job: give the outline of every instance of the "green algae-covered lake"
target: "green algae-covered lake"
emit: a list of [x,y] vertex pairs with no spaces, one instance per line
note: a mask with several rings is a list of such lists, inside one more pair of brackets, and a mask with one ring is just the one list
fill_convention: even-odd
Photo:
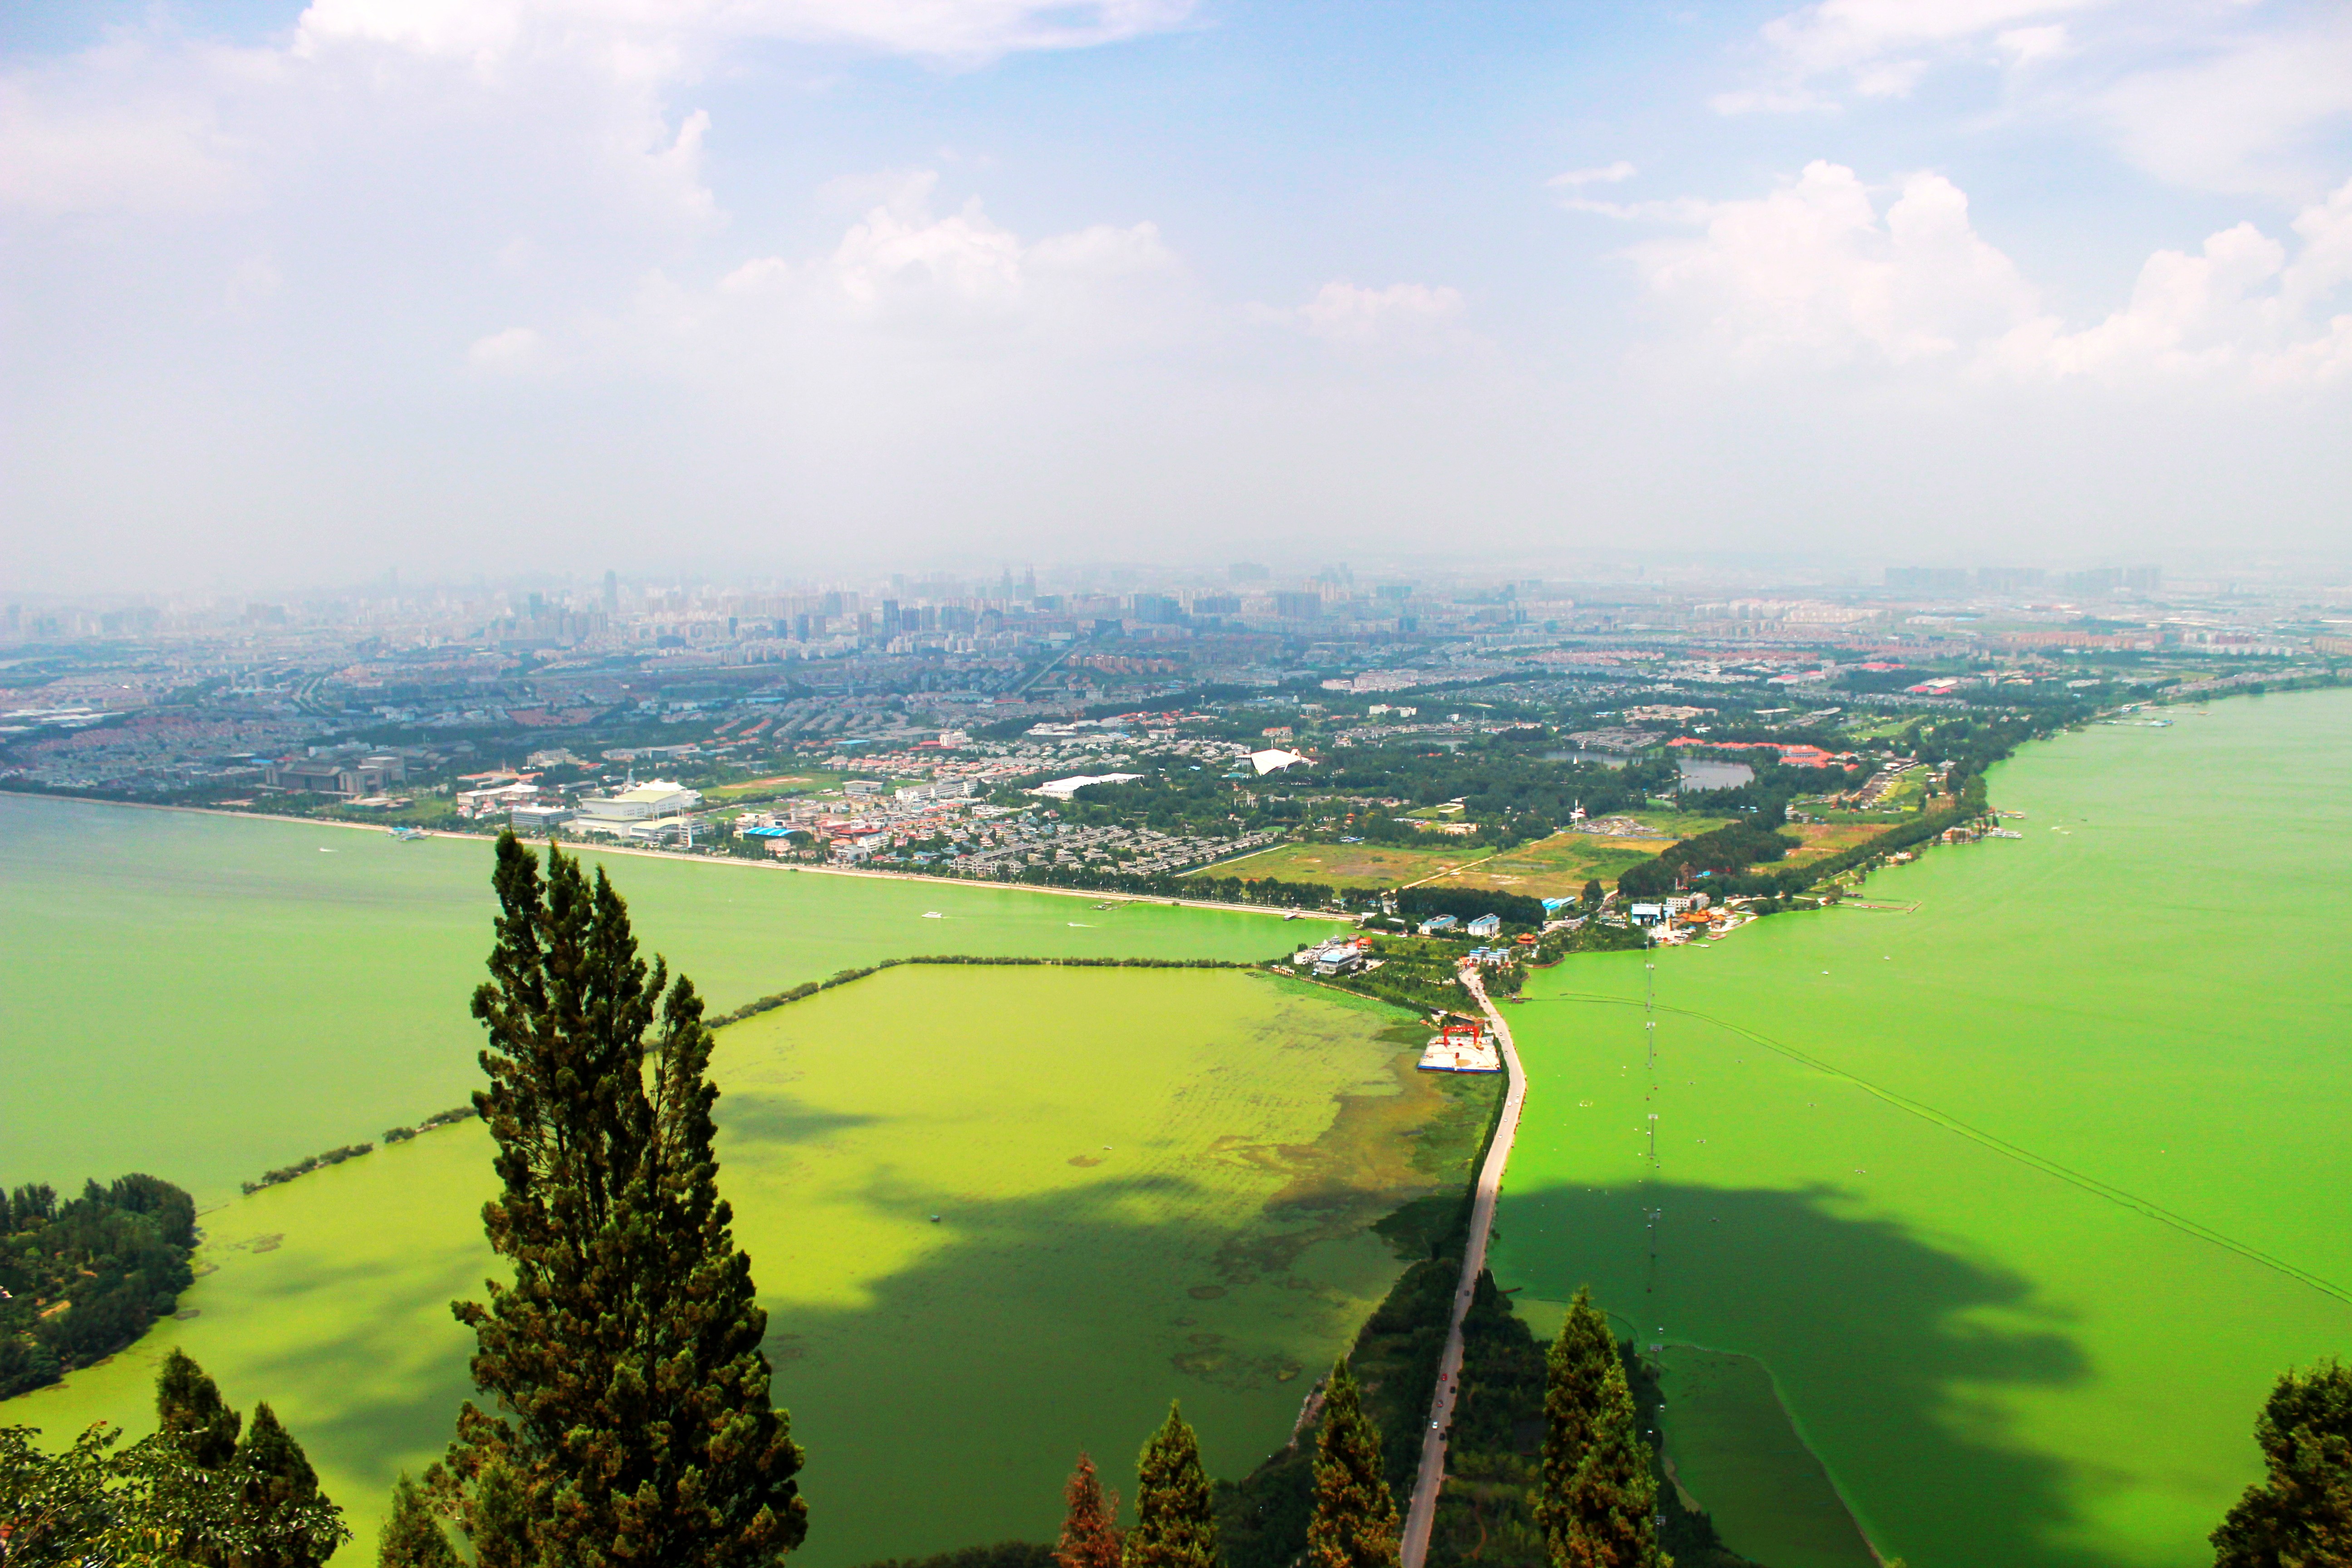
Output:
[[[396,842],[383,833],[0,795],[0,1029],[26,1058],[0,1106],[5,1180],[75,1184],[94,1173],[148,1168],[216,1203],[261,1173],[460,1103],[478,1084],[478,1030],[466,1009],[489,942],[488,842],[448,839]],[[1264,914],[1124,903],[1103,910],[1078,898],[799,872],[767,865],[595,854],[627,896],[641,941],[691,974],[715,1013],[845,967],[917,952],[1262,960],[1303,928]]]
[[[2096,727],[2028,749],[1993,781],[2023,839],[1940,848],[1871,881],[1878,909],[1776,917],[1710,947],[1580,958],[1539,975],[1512,1017],[1532,1079],[1494,1264],[1541,1331],[1582,1281],[1666,1364],[1668,1449],[1731,1543],[1775,1568],[1862,1568],[1852,1525],[1916,1568],[2186,1568],[2211,1561],[2202,1537],[2256,1469],[2252,1415],[2278,1369],[2352,1348],[2352,991],[2346,981],[2352,692],[2174,709],[2171,729]],[[1400,1064],[1388,1016],[1232,973],[902,968],[729,1029],[719,1053],[726,1181],[771,1311],[779,1389],[809,1447],[814,1568],[1051,1530],[1058,1477],[1082,1444],[1118,1479],[1162,1397],[1181,1394],[1228,1476],[1281,1441],[1317,1361],[1341,1343],[1395,1269],[1362,1219],[1433,1179],[1403,1134],[1466,1122]],[[152,1168],[221,1201],[239,1176],[458,1100],[475,1079],[463,1000],[488,938],[484,851],[297,826],[0,799],[0,998],[15,1093],[0,1108],[9,1181]],[[184,1342],[243,1405],[268,1396],[288,1414],[367,1533],[392,1468],[430,1458],[465,1392],[465,1340],[445,1312],[490,1266],[471,1214],[487,1189],[486,1142],[468,1124],[216,1209],[192,1319],[0,1415],[61,1429],[98,1414],[137,1423],[154,1357]],[[647,941],[692,971],[720,1007],[847,964],[920,951],[1261,957],[1297,931],[1261,917],[630,858],[613,862]],[[875,1037],[908,1076],[841,1044]]]
[[[1181,1397],[1219,1473],[1240,1474],[1284,1440],[1318,1369],[1344,1346],[1402,1265],[1368,1227],[1396,1206],[1462,1181],[1493,1086],[1413,1073],[1421,1037],[1392,1011],[1316,988],[1235,972],[913,965],[891,969],[725,1029],[717,1054],[723,1182],[769,1311],[777,1393],[808,1452],[812,1568],[1052,1532],[1071,1457],[1090,1447],[1116,1479],[1171,1397]],[[245,1198],[236,1179],[461,1100],[478,1079],[466,1001],[488,942],[487,848],[257,822],[0,798],[0,917],[11,1083],[0,1126],[10,1181],[153,1169],[199,1190],[207,1237],[184,1310],[129,1352],[0,1409],[58,1437],[99,1418],[146,1428],[155,1363],[174,1344],[198,1358],[241,1408],[266,1397],[298,1433],[360,1535],[343,1557],[365,1559],[393,1474],[435,1458],[465,1396],[470,1339],[447,1310],[496,1270],[478,1215],[493,1185],[480,1125],[453,1126]],[[1301,929],[1270,917],[619,857],[609,861],[646,940],[690,970],[720,1007],[846,966],[913,952],[1254,958],[1285,947]]]
[[2203,1537],[2258,1469],[2252,1421],[2278,1370],[2352,1350],[2352,807],[2341,774],[2352,747],[2352,692],[2333,691],[2168,710],[2170,729],[2098,726],[2031,748],[1996,773],[1992,795],[2023,838],[1937,849],[1870,882],[1872,902],[1917,902],[1914,913],[1844,909],[1771,919],[1714,945],[1579,961],[1546,973],[1512,1014],[1531,1089],[1499,1221],[1496,1271],[1546,1328],[1578,1284],[1590,1280],[1627,1332],[1666,1350],[1669,1451],[1730,1544],[1780,1568],[1844,1560],[1821,1547],[1821,1523],[1748,1485],[1719,1440],[1755,1411],[1675,1372],[1678,1358],[1759,1363],[1877,1550],[1922,1568],[2185,1568],[2212,1561]]

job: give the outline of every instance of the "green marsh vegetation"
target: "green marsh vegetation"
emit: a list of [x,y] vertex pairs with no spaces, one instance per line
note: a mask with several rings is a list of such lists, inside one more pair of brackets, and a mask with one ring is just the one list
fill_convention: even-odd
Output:
[[[2261,1469],[2245,1424],[2281,1370],[2339,1352],[2352,1336],[2352,1251],[2341,1129],[2352,1116],[2341,957],[2352,923],[2339,890],[2352,876],[2352,814],[2339,775],[2352,736],[2352,693],[2321,692],[2174,710],[2169,730],[2095,727],[2023,750],[1988,781],[2024,839],[1934,849],[1872,883],[1916,912],[1840,909],[1763,922],[1722,943],[1584,960],[1535,975],[1511,1021],[1530,1076],[1530,1100],[1499,1215],[1494,1272],[1540,1329],[1587,1279],[1661,1352],[1669,1456],[1729,1547],[1780,1568],[1831,1533],[1820,1518],[1775,1517],[1713,1434],[1766,1430],[1760,1375],[1877,1549],[1917,1561],[2160,1568],[2210,1560],[2205,1536]],[[1743,1358],[1760,1373],[1703,1377],[1684,1349]]]

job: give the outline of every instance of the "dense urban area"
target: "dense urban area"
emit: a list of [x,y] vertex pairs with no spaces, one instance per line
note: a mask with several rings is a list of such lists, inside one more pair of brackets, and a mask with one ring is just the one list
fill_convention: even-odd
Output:
[[2146,566],[2075,571],[1888,567],[1874,585],[1742,586],[1621,574],[1618,582],[1360,579],[1344,564],[1294,579],[1247,563],[1187,577],[1108,569],[843,586],[751,588],[623,582],[467,589],[380,584],[281,601],[204,598],[0,606],[0,789],[380,823],[394,833],[494,831],[883,871],[1398,913],[1399,890],[1440,889],[1516,901],[1530,929],[1587,917],[1714,935],[1801,893],[1836,895],[1924,819],[1945,839],[2006,831],[1952,782],[2027,735],[2081,721],[2160,723],[2163,702],[2239,688],[2326,683],[2352,667],[2352,590],[2266,575],[2190,583]]

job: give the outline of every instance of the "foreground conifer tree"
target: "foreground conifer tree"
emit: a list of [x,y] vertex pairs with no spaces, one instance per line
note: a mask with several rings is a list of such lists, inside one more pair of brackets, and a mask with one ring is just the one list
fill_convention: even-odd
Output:
[[1606,1380],[1612,1370],[1619,1371],[1615,1342],[1603,1315],[1591,1304],[1589,1289],[1580,1288],[1559,1334],[1547,1352],[1546,1426],[1541,1456],[1541,1489],[1537,1511],[1552,1562],[1561,1563],[1569,1521],[1562,1509],[1579,1468],[1590,1447]]
[[396,1480],[390,1513],[380,1529],[377,1568],[462,1568],[461,1563],[423,1491],[404,1470]]
[[794,1480],[803,1458],[769,1396],[771,1367],[760,1348],[767,1316],[757,1304],[747,1256],[732,1247],[730,1208],[717,1196],[708,1029],[692,984],[641,960],[624,902],[600,869],[592,887],[577,861],[551,847],[544,879],[536,858],[509,832],[497,843],[497,940],[472,1008],[490,1039],[480,1059],[491,1086],[475,1100],[495,1140],[501,1194],[483,1210],[489,1242],[515,1270],[510,1288],[489,1282],[490,1301],[453,1306],[478,1338],[472,1375],[511,1415],[465,1405],[449,1455],[429,1480],[471,1537],[482,1568],[525,1563],[579,1568],[717,1568],[774,1563],[805,1537],[805,1507]]
[[1089,1456],[1082,1452],[1066,1487],[1066,1519],[1053,1555],[1059,1568],[1120,1568],[1123,1550],[1120,1532],[1116,1522],[1118,1506],[1118,1493],[1105,1491]]
[[1360,1408],[1360,1390],[1344,1358],[1336,1364],[1327,1389],[1314,1468],[1313,1511],[1307,1532],[1307,1561],[1315,1568],[1395,1568],[1400,1561],[1400,1520],[1395,1500],[1385,1479],[1379,1435]]
[[2265,1461],[2265,1480],[2249,1489],[2211,1537],[2217,1568],[2315,1568],[2352,1563],[2352,1372],[2330,1359],[2305,1374],[2291,1370],[2281,1376],[2257,1421],[2256,1438]]
[[1672,1568],[1671,1559],[1659,1550],[1656,1536],[1657,1499],[1652,1448],[1639,1429],[1637,1412],[1621,1364],[1612,1358],[1592,1426],[1591,1441],[1557,1510],[1563,1526],[1553,1561],[1563,1568]]
[[321,1543],[307,1523],[313,1510],[324,1501],[314,1470],[303,1450],[266,1402],[256,1405],[252,1420],[238,1450],[240,1512],[253,1542],[232,1555],[236,1568],[318,1568],[342,1538]]
[[1200,1460],[1196,1435],[1172,1401],[1167,1420],[1148,1443],[1139,1458],[1137,1498],[1138,1521],[1126,1537],[1124,1568],[1218,1568],[1220,1556],[1209,1482]]
[[228,1464],[235,1453],[243,1421],[226,1403],[214,1380],[184,1352],[175,1347],[167,1356],[158,1374],[156,1399],[159,1430],[180,1439],[188,1460],[204,1469],[218,1469]]

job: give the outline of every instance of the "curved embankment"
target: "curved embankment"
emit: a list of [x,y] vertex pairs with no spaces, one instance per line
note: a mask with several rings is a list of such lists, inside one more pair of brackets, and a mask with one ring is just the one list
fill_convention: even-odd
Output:
[[1464,1353],[1463,1329],[1475,1283],[1484,1268],[1493,1217],[1525,1098],[1526,1080],[1507,1026],[1474,973],[1465,974],[1464,984],[1483,1010],[1496,1038],[1507,1075],[1506,1098],[1486,1160],[1478,1173],[1461,1276],[1451,1310],[1448,1332],[1402,1538],[1402,1568],[1422,1568],[1431,1539],[1436,1500],[1444,1483],[1446,1442]]

